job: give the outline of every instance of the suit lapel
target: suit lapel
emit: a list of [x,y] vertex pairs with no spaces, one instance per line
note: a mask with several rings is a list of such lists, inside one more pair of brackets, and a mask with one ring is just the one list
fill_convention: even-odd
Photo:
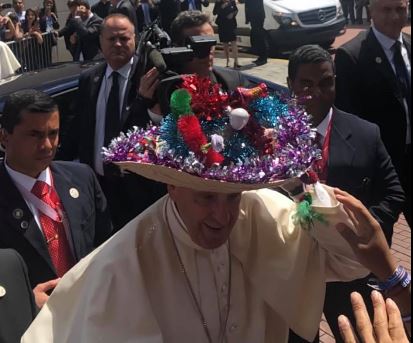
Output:
[[408,52],[410,62],[411,60],[411,37],[406,34],[403,34],[403,38],[404,44]]
[[126,88],[125,93],[125,100],[123,104],[122,113],[121,123],[121,127],[123,127],[128,118],[130,114],[130,110],[131,104],[135,98],[136,96],[136,86],[137,82],[135,72],[136,74],[137,66],[137,60],[138,60],[136,56],[134,56],[134,58],[132,66]]
[[55,271],[44,237],[33,215],[19,191],[10,177],[5,167],[4,162],[2,162],[0,166],[0,178],[2,185],[2,194],[7,194],[7,197],[0,197],[0,204],[4,209],[10,219],[11,226],[7,225],[1,229],[9,232],[11,237],[15,236],[16,233],[24,237],[47,263],[52,270]]
[[328,179],[332,175],[333,169],[336,166],[344,164],[349,166],[353,165],[356,149],[351,143],[352,133],[346,124],[345,120],[343,120],[343,116],[340,115],[340,111],[334,109],[332,128],[330,142],[329,152],[328,175]]
[[52,163],[51,168],[53,179],[54,185],[57,192],[62,203],[65,213],[66,218],[68,221],[71,238],[70,236],[75,255],[75,259],[78,261],[81,254],[79,245],[75,243],[83,241],[82,233],[79,229],[81,225],[80,219],[76,210],[79,206],[78,204],[79,198],[70,194],[76,194],[76,191],[79,192],[72,180],[67,174],[62,172],[61,168],[54,163]]
[[404,102],[402,93],[399,87],[399,83],[392,67],[382,47],[376,37],[372,29],[371,29],[368,35],[367,44],[367,53],[369,53],[371,58],[371,63],[376,66],[377,71],[383,75],[387,79],[389,84],[393,90],[396,97],[404,108]]

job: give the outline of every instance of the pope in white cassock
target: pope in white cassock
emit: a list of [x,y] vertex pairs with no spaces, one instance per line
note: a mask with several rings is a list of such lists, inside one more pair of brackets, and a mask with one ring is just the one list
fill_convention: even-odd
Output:
[[[312,340],[317,332],[321,318],[326,281],[342,280],[346,281],[366,276],[369,268],[383,280],[393,273],[394,265],[379,262],[378,257],[389,258],[389,251],[380,228],[358,201],[346,194],[320,185],[306,187],[312,197],[311,213],[321,215],[324,220],[317,220],[314,214],[311,227],[303,228],[305,221],[297,219],[297,204],[281,194],[266,188],[282,184],[268,178],[261,182],[235,181],[208,177],[205,171],[187,173],[188,161],[181,158],[175,165],[167,162],[176,151],[165,148],[171,138],[165,137],[154,128],[147,131],[138,131],[113,143],[106,155],[116,155],[121,149],[134,144],[134,157],[132,162],[119,162],[121,168],[168,184],[168,194],[131,222],[112,238],[84,259],[67,273],[22,339],[23,343],[268,343],[287,342],[289,328],[308,340]],[[211,145],[203,147],[202,155],[193,143],[197,139],[184,129],[184,122],[192,120],[192,128],[197,125],[196,114],[192,114],[192,118],[175,115],[176,128],[191,151],[190,157],[199,159],[215,148],[213,159],[220,153],[227,159],[224,152],[209,135],[205,134]],[[360,236],[360,244],[375,247],[376,261],[369,264],[369,257],[361,259],[356,246],[350,246],[336,228],[338,223],[344,223]],[[292,182],[293,186],[282,186],[300,198],[296,182]],[[227,127],[219,143],[221,147],[230,138]],[[130,148],[128,158],[112,158],[116,161],[130,160]],[[228,166],[227,173],[236,172]]]

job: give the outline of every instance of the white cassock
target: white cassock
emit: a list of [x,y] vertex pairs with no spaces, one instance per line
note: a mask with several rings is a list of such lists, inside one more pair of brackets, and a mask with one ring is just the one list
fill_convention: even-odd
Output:
[[0,42],[0,80],[8,77],[14,75],[16,70],[18,70],[21,66],[20,64],[6,43],[2,42]]
[[[136,218],[107,242],[84,259],[67,273],[22,339],[24,343],[209,343],[196,304],[198,302],[214,343],[218,342],[219,332],[223,328],[229,301],[230,309],[225,332],[225,343],[263,343],[286,342],[289,327],[306,339],[312,340],[318,329],[322,312],[326,281],[341,280],[346,281],[366,276],[369,272],[358,263],[350,247],[335,229],[335,224],[339,222],[349,223],[341,205],[334,201],[334,207],[316,209],[329,221],[329,226],[319,223],[309,232],[295,226],[292,218],[297,205],[280,194],[269,189],[243,193],[239,219],[230,237],[230,255],[227,244],[215,250],[205,250],[191,241],[171,199],[167,195]],[[195,303],[181,267],[171,234],[172,233],[196,299]],[[231,284],[228,278],[231,262]]]

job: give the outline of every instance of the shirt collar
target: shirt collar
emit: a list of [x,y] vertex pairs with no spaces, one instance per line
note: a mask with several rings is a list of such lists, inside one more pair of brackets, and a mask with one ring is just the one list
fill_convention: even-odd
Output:
[[[385,35],[379,31],[374,27],[372,27],[372,29],[376,37],[383,49],[392,51],[392,49],[396,41],[392,38],[389,37]],[[403,36],[401,32],[400,35],[398,39],[396,40],[398,41],[403,45]]]
[[317,127],[317,132],[324,137],[326,136],[329,124],[332,117],[333,112],[333,108],[331,108],[328,114],[323,120]]
[[36,179],[24,174],[14,170],[8,166],[7,161],[6,159],[5,166],[7,171],[10,176],[16,185],[22,187],[28,191],[31,192],[32,189],[36,182],[37,181],[41,181],[45,182],[50,186],[52,186],[52,180],[51,175],[50,168],[48,168],[41,172],[38,178]]
[[[125,79],[128,79],[132,68],[133,62],[133,56],[128,63],[127,63],[116,71],[117,72]],[[105,78],[108,79],[110,79],[109,78],[114,70],[113,70],[109,64],[108,64],[106,69]]]

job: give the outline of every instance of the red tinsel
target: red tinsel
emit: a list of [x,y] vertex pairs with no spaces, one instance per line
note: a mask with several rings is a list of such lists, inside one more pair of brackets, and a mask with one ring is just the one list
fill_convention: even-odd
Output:
[[188,90],[192,98],[191,106],[193,111],[197,117],[210,121],[211,120],[223,117],[226,109],[229,105],[229,97],[227,93],[222,92],[218,84],[213,84],[209,78],[201,78],[197,76],[189,75],[183,77],[182,88]]
[[205,163],[207,167],[211,167],[213,164],[218,163],[218,164],[223,163],[224,157],[210,147],[206,153],[203,152],[203,148],[207,145],[208,142],[206,137],[202,130],[199,119],[194,114],[189,116],[184,116],[179,118],[178,123],[178,129],[183,138],[184,141],[188,148],[192,151],[198,156],[204,156],[206,160]]
[[260,153],[260,155],[272,154],[274,151],[275,146],[274,146],[272,138],[265,135],[265,128],[261,126],[251,117],[248,123],[242,132],[248,137],[251,143]]

